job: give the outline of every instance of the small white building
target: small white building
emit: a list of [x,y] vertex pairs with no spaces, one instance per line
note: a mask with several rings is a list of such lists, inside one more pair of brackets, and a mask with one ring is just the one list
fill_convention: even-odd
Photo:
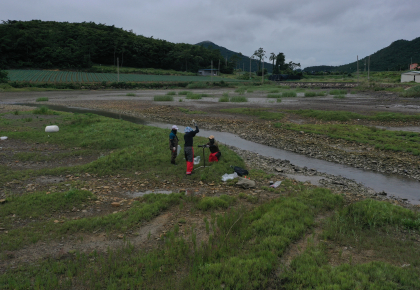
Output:
[[209,76],[214,75],[214,76],[218,75],[218,70],[216,69],[200,69],[199,71],[198,69],[198,74],[204,76]]
[[420,83],[420,71],[410,71],[412,72],[408,72],[401,74],[401,82],[415,82]]

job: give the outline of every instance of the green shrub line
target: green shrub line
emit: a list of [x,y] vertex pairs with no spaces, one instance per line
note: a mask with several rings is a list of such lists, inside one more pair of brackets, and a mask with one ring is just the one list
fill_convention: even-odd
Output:
[[289,91],[291,92],[284,92],[282,93],[282,97],[286,97],[284,98],[289,97],[287,98],[293,97],[297,97],[297,93],[293,91]]
[[399,94],[402,97],[420,97],[420,85],[419,85],[412,87],[407,90],[404,91]]
[[281,98],[282,96],[282,94],[269,94],[268,93],[267,98]]
[[372,115],[367,115],[345,111],[333,111],[311,110],[302,110],[292,110],[291,112],[307,117],[315,118],[320,120],[329,121],[348,121],[357,119],[361,119],[373,121],[394,121],[405,122],[417,120],[420,120],[420,114],[410,115],[399,113],[390,113],[384,112],[376,113]]
[[248,99],[246,97],[240,96],[235,96],[231,97],[229,101],[232,102],[248,102]]
[[332,95],[346,95],[347,93],[347,91],[346,90],[342,90],[337,89],[329,91],[329,94]]
[[416,156],[420,155],[420,134],[418,133],[399,131],[390,131],[377,129],[376,127],[369,127],[358,125],[345,125],[341,124],[331,125],[323,125],[309,124],[305,125],[289,124],[276,123],[274,127],[297,131],[302,131],[315,134],[324,135],[336,139],[341,139],[358,143],[369,144],[378,149],[385,150],[389,150],[397,152],[407,152]]

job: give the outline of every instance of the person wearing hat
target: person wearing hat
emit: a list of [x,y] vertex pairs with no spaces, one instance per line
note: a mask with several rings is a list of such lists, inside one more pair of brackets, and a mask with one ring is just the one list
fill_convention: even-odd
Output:
[[199,129],[195,121],[193,119],[193,123],[196,128],[196,130],[194,130],[190,127],[186,127],[184,131],[185,132],[184,136],[185,146],[184,144],[184,149],[185,157],[187,165],[186,173],[187,175],[191,175],[193,170],[194,162],[193,138],[199,131]]
[[174,126],[173,124],[172,129],[169,135],[169,147],[171,151],[171,163],[175,165],[176,165],[175,160],[177,156],[177,152],[178,142],[179,140],[176,134],[177,134],[178,128],[175,124]]
[[220,157],[221,157],[221,153],[219,149],[218,145],[213,135],[210,135],[209,138],[209,142],[206,144],[210,151],[211,152],[209,156],[209,162],[215,162],[219,161]]

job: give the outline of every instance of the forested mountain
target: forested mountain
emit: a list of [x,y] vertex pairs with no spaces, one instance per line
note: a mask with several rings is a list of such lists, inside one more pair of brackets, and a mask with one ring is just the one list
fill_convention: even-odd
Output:
[[116,65],[119,57],[119,66],[125,66],[143,68],[173,69],[175,70],[196,72],[200,68],[210,68],[211,59],[215,63],[221,62],[221,71],[230,74],[233,70],[233,63],[226,65],[225,60],[218,50],[213,50],[200,46],[181,43],[173,43],[163,40],[137,35],[131,31],[126,31],[121,28],[91,22],[75,23],[34,20],[30,21],[8,21],[0,23],[0,68],[50,68],[71,69],[90,68],[93,63],[100,64]]
[[[384,71],[391,70],[396,71],[403,70],[407,70],[412,58],[413,63],[420,63],[420,36],[410,41],[404,40],[398,40],[392,43],[391,45],[380,50],[371,55],[370,60],[370,70],[375,71]],[[316,66],[306,67],[303,71],[336,71],[355,72],[357,69],[357,61],[345,65],[337,66]],[[365,61],[366,63],[366,71],[368,64],[368,55],[366,57],[359,59],[359,71],[363,71],[365,68]]]
[[[235,62],[235,68],[243,69],[247,72],[249,72],[250,66],[250,58],[246,56],[242,55],[242,53],[235,52],[228,49],[224,47],[216,45],[216,44],[210,41],[204,41],[196,44],[196,45],[211,49],[215,49],[219,51],[224,59],[231,60]],[[251,61],[251,71],[253,72],[258,71],[258,66],[259,60],[255,59]],[[272,63],[265,62],[264,67],[268,72],[272,73]],[[270,55],[265,55],[268,57]]]

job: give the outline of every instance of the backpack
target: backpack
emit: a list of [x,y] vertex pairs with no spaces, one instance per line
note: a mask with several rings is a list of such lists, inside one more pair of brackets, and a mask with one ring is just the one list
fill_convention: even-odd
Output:
[[248,175],[249,174],[247,170],[239,167],[237,166],[230,166],[234,169],[234,173],[235,172],[240,176]]

